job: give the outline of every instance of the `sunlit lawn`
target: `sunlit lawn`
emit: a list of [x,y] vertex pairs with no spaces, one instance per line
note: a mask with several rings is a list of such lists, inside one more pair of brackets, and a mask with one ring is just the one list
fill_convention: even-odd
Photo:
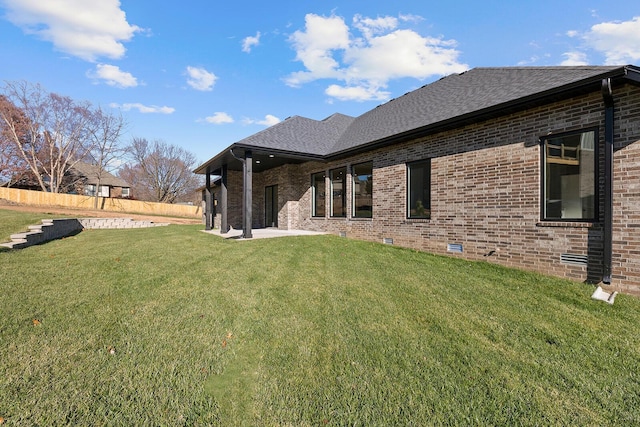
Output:
[[10,235],[21,232],[26,231],[28,226],[31,225],[41,224],[41,220],[44,219],[58,218],[62,217],[61,215],[45,214],[41,213],[23,212],[18,213],[14,211],[0,209],[0,242],[6,242],[10,240]]
[[621,294],[613,306],[591,300],[592,286],[508,269],[332,236],[293,237],[248,241],[227,241],[201,232],[202,226],[173,226],[148,229],[89,231],[64,239],[17,251],[0,252],[0,413],[7,425],[252,425],[260,426],[375,425],[639,425],[640,416],[640,300]]

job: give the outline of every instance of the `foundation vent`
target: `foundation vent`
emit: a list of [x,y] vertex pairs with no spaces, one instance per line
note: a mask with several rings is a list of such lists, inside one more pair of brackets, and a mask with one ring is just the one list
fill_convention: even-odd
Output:
[[447,251],[450,252],[457,253],[461,253],[463,252],[463,248],[462,244],[447,244]]
[[393,238],[392,238],[387,237],[383,238],[383,243],[386,244],[393,245]]
[[565,253],[560,256],[562,264],[578,266],[588,266],[588,255],[582,255]]
[[342,231],[340,233],[339,231],[339,236],[342,237],[346,237],[346,232]]

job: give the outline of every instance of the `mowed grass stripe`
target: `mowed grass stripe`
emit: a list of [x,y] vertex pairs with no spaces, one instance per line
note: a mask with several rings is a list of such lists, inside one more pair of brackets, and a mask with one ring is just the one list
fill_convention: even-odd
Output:
[[201,226],[171,226],[153,229],[88,231],[40,246],[0,254],[0,373],[0,416],[16,424],[167,425],[592,425],[627,425],[640,422],[639,337],[640,304],[636,298],[621,295],[613,307],[590,299],[591,286],[504,268],[332,236],[311,236],[249,241],[228,241],[200,232]]

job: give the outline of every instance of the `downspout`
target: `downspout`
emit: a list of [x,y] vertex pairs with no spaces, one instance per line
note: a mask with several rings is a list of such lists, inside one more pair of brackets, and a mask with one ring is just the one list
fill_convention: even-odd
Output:
[[612,260],[613,246],[612,242],[613,230],[613,171],[614,149],[614,102],[612,92],[612,87],[610,78],[602,79],[602,94],[605,106],[605,127],[604,134],[605,138],[604,167],[604,198],[603,249],[603,273],[602,282],[607,285],[611,283],[612,271]]

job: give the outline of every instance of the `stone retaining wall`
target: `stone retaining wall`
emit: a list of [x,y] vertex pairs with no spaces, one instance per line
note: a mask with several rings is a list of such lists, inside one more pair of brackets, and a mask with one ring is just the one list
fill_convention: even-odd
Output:
[[85,229],[121,229],[144,228],[169,225],[166,223],[155,223],[151,221],[135,221],[130,218],[83,218],[79,219],[48,219],[42,220],[42,224],[29,226],[28,231],[11,235],[11,241],[6,243],[0,243],[0,246],[15,249],[19,249],[57,239],[77,234]]

